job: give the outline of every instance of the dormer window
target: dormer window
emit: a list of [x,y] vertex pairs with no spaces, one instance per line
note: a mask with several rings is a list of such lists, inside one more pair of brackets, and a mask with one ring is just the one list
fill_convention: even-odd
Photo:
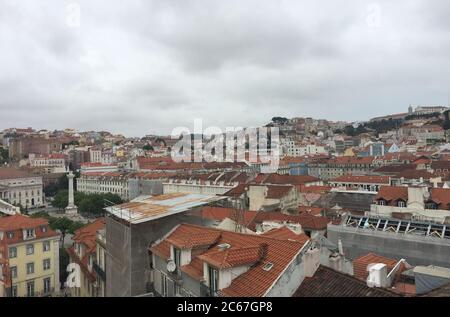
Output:
[[400,200],[397,202],[397,206],[399,207],[403,207],[402,208],[406,207],[406,203],[404,201]]
[[269,262],[267,263],[263,266],[263,270],[266,271],[270,271],[272,269],[273,265],[274,264]]
[[380,199],[379,201],[378,199],[378,205],[383,206],[387,205],[386,204],[386,201],[384,199]]
[[208,266],[209,280],[209,287],[212,295],[216,294],[217,290],[218,292],[219,282],[219,274],[218,270],[211,266]]
[[35,230],[33,229],[27,229],[25,233],[26,233],[25,238],[26,239],[33,239],[35,236]]
[[7,235],[8,239],[12,239],[14,236],[14,232],[10,231],[11,232],[7,232]]
[[174,255],[174,259],[173,259],[175,263],[177,268],[179,268],[181,265],[181,250],[177,248],[174,247],[173,250]]
[[46,226],[42,226],[41,229],[42,232],[45,233],[47,232],[47,227]]

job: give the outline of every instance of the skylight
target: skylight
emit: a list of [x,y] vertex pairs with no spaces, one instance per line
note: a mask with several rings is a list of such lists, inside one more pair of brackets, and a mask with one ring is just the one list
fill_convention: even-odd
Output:
[[267,263],[263,266],[263,270],[266,271],[270,271],[272,269],[273,265],[274,264],[269,262]]

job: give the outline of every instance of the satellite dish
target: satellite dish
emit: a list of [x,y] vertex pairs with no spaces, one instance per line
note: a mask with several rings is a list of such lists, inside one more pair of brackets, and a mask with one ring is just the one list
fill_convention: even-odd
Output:
[[166,267],[168,272],[172,273],[175,272],[176,268],[176,265],[174,261],[172,260],[171,260],[167,263],[167,267]]

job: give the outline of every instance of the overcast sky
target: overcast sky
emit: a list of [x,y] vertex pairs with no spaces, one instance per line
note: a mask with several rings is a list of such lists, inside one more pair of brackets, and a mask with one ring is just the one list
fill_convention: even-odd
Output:
[[103,1],[93,0],[66,1],[22,0],[0,0],[0,129],[11,127],[27,127],[57,129],[72,127],[81,130],[106,130],[131,136],[139,136],[150,133],[170,133],[175,126],[186,126],[193,129],[193,118],[202,118],[205,126],[253,126],[267,123],[274,116],[309,116],[334,120],[364,120],[374,116],[406,111],[409,104],[448,104],[450,89],[450,0],[371,1],[353,0],[308,1],[220,0]]

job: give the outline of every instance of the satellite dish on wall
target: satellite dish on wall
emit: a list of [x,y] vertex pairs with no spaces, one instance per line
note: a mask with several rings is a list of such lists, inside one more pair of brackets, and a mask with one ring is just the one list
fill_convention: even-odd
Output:
[[167,267],[166,267],[168,272],[172,273],[175,272],[176,268],[176,265],[174,261],[172,260],[171,260],[167,263]]

